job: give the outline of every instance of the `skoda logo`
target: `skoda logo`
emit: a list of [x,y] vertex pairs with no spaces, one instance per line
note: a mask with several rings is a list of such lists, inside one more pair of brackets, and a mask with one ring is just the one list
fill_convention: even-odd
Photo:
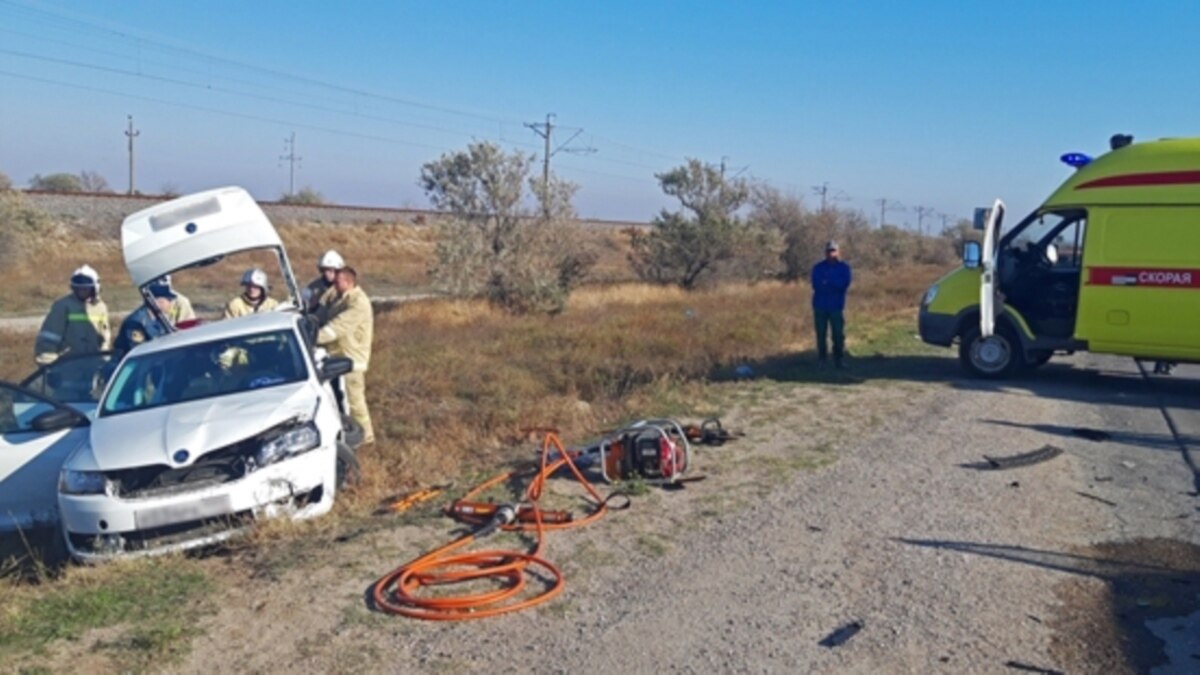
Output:
[[190,456],[189,453],[186,449],[182,449],[175,452],[173,456],[173,460],[178,464],[186,463]]
[[195,234],[198,228],[195,222],[189,222],[185,227],[185,231],[189,234]]

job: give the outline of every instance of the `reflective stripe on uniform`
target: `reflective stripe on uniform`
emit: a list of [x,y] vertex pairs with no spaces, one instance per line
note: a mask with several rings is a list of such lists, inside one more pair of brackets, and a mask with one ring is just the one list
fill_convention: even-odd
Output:
[[86,313],[71,312],[67,314],[67,318],[68,322],[86,322],[90,323],[92,319],[90,315]]
[[57,333],[47,330],[41,330],[38,335],[39,338],[44,338],[50,341],[55,342],[59,342],[63,340],[63,336]]

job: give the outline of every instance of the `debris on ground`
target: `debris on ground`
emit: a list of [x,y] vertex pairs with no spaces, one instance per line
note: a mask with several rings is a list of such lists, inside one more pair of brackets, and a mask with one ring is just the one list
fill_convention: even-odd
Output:
[[1020,670],[1028,672],[1037,673],[1041,675],[1066,675],[1061,671],[1054,669],[1045,668],[1025,663],[1013,660],[1008,660],[1004,665],[1011,669]]
[[832,648],[842,645],[856,635],[864,626],[863,622],[856,620],[837,629],[821,640],[818,644],[823,647]]
[[1002,470],[1026,466],[1050,460],[1062,454],[1063,449],[1050,445],[1046,445],[1039,449],[1025,453],[1001,457],[984,456],[990,469]]
[[1114,507],[1118,506],[1117,503],[1092,494],[1086,492],[1080,491],[1076,491],[1076,494],[1083,497]]

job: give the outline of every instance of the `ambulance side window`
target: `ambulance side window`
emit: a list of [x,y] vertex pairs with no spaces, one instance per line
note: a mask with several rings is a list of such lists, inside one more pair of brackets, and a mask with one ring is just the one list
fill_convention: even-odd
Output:
[[1067,270],[1080,270],[1082,265],[1084,236],[1086,225],[1086,216],[1081,213],[1054,237],[1053,242],[1056,246],[1058,259],[1054,269]]

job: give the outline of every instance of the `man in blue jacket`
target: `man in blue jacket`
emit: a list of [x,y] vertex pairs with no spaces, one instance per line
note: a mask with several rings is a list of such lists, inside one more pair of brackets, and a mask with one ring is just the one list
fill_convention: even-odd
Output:
[[820,364],[824,365],[827,360],[827,333],[832,329],[833,354],[835,366],[840,369],[845,368],[844,357],[844,310],[846,293],[851,284],[852,275],[850,266],[840,259],[840,252],[837,242],[830,240],[825,247],[825,259],[815,265],[812,270],[811,281],[813,292],[812,306],[817,337],[817,351]]

